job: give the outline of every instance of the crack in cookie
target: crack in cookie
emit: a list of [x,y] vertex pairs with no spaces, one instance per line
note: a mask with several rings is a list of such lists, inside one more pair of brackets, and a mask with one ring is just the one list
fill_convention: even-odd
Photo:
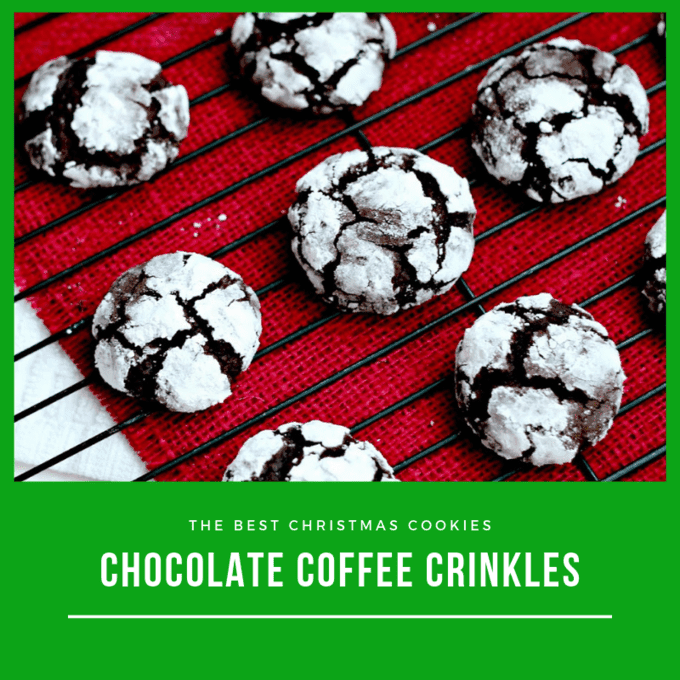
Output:
[[282,426],[275,430],[263,430],[245,442],[234,460],[226,470],[222,481],[397,481],[391,467],[382,455],[369,443],[356,440],[345,427],[316,420],[302,424],[294,422]]
[[642,293],[646,300],[649,309],[657,320],[665,325],[666,321],[666,210],[650,230],[645,241],[645,258],[641,274],[642,280]]
[[327,302],[344,310],[388,315],[415,306],[450,290],[470,264],[474,248],[473,223],[476,213],[468,183],[451,168],[411,149],[378,147],[367,151],[353,151],[331,156],[313,169],[296,184],[298,195],[288,214],[294,234],[292,241],[292,251],[317,292]]
[[133,53],[98,51],[94,57],[75,59],[60,57],[46,63],[35,72],[21,102],[18,135],[25,148],[33,166],[78,188],[108,187],[132,185],[148,180],[178,156],[180,142],[186,137],[189,123],[189,103],[184,86],[173,86],[162,76],[160,64]]
[[290,110],[310,112],[317,115],[325,115],[348,107],[362,105],[371,93],[380,87],[386,62],[394,56],[396,49],[396,35],[387,18],[381,14],[349,13],[246,13],[237,18],[232,31],[232,46],[236,55],[241,75],[254,86],[258,94],[271,103]]
[[528,47],[519,56],[502,58],[491,68],[479,85],[477,99],[472,108],[473,118],[472,146],[489,173],[505,185],[517,187],[535,201],[558,203],[598,192],[605,186],[617,181],[634,164],[639,148],[639,140],[649,129],[649,105],[646,94],[636,74],[629,66],[618,63],[613,55],[573,40],[558,38],[549,42]]
[[158,256],[146,263],[133,268],[117,279],[94,313],[93,334],[96,340],[95,363],[104,380],[114,388],[136,397],[156,402],[173,411],[192,412],[204,409],[221,402],[231,394],[231,384],[240,373],[248,368],[257,349],[261,330],[260,304],[255,294],[238,275],[214,260],[198,254],[179,252]]
[[518,459],[537,465],[567,463],[584,448],[601,440],[610,428],[621,403],[624,377],[618,351],[605,330],[589,313],[575,305],[567,305],[545,294],[519,298],[514,302],[499,305],[476,321],[466,332],[456,351],[456,398],[468,424],[486,446],[506,459]]

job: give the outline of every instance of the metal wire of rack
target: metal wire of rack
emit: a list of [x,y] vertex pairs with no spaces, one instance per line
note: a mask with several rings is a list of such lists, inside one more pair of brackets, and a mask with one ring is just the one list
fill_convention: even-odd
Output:
[[[456,286],[466,302],[318,382],[169,461],[150,470],[135,481],[151,480],[229,440],[257,424],[416,340],[438,326],[466,312],[485,313],[484,303],[498,293],[600,240],[665,204],[665,196],[657,199],[481,293],[475,294],[463,277]],[[352,135],[363,149],[372,146],[363,131],[367,126],[433,94],[463,78],[487,68],[500,58],[548,37],[588,16],[583,12],[559,22],[497,53],[463,69],[357,122],[350,113],[341,114],[343,128],[303,149],[219,191],[59,272],[26,288],[15,296],[15,301],[22,300],[70,276],[145,237],[248,185],[344,137]],[[15,481],[24,481],[144,420],[156,411],[142,410],[112,427],[18,475]],[[575,461],[587,481],[616,481],[659,459],[667,451],[664,443],[605,477],[598,476],[582,453]],[[128,190],[120,189],[96,198],[18,237],[14,242],[17,246],[81,216],[97,206],[115,199]],[[445,387],[447,380],[441,378],[390,405],[351,427],[354,434]],[[266,123],[270,118],[263,116],[181,157],[164,172],[170,173],[181,164],[189,162]],[[312,332],[341,315],[338,311],[330,311],[322,317],[262,348],[255,357],[256,361]],[[14,355],[17,361],[89,327],[92,317],[87,316]],[[482,17],[481,12],[462,17],[401,48],[396,59]],[[15,415],[17,422],[94,383],[97,378],[93,374]],[[283,226],[282,218],[264,225],[212,252],[209,257],[219,258]],[[458,431],[393,465],[397,473],[465,436],[465,432]],[[164,14],[153,14],[73,52],[72,56],[83,55],[160,18]],[[479,234],[476,243],[492,237],[532,216],[541,207],[532,206]],[[206,40],[163,62],[165,68],[229,38],[226,33]],[[579,303],[586,308],[635,282],[631,274]],[[625,404],[619,412],[619,418],[666,390],[665,381]],[[423,154],[464,133],[466,125],[461,125],[418,147]],[[191,100],[192,106],[205,102],[231,88],[228,82]],[[620,54],[646,43],[650,35],[644,34],[610,51]],[[18,27],[16,34],[24,33],[59,16],[53,13]],[[647,328],[618,343],[621,351],[653,333]],[[261,297],[283,286],[290,277],[286,275],[255,291]],[[507,464],[505,470],[492,481],[505,481],[526,468],[521,465]],[[665,137],[648,145],[639,152],[640,159],[665,147]],[[666,88],[663,79],[647,90],[649,97]],[[37,180],[29,179],[14,187],[17,193],[34,185]],[[30,73],[15,80],[15,88],[25,85],[31,77]],[[472,177],[471,186],[480,180]]]

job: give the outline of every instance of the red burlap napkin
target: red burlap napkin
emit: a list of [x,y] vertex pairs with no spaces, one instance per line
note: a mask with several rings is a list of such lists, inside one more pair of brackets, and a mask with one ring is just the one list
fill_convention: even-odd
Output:
[[[157,412],[123,431],[150,468],[169,461],[286,401],[291,405],[252,424],[158,478],[177,480],[218,480],[246,437],[286,422],[316,418],[353,426],[423,389],[425,394],[361,429],[358,436],[374,443],[394,465],[432,446],[433,452],[400,471],[401,480],[491,480],[507,469],[465,433],[447,445],[435,446],[461,429],[450,386],[456,344],[478,313],[473,307],[377,357],[373,354],[465,303],[457,290],[393,318],[345,314],[307,330],[260,359],[236,382],[233,396],[223,404],[193,416]],[[284,215],[293,198],[295,180],[329,154],[358,147],[358,137],[349,133],[307,154],[304,150],[348,126],[339,115],[311,122],[281,117],[254,126],[152,181],[72,217],[16,248],[15,281],[22,291],[240,181],[241,187],[37,292],[29,300],[52,333],[92,314],[113,280],[130,267],[163,252],[186,250],[208,254],[252,233]],[[466,281],[478,295],[665,196],[665,145],[642,157],[621,181],[593,197],[537,211],[479,242]],[[353,115],[360,121],[570,17],[565,14],[484,15],[397,57],[386,71],[382,89]],[[547,291],[568,302],[581,302],[639,270],[645,235],[664,208],[657,205],[483,302],[486,309],[517,296]],[[257,290],[283,278],[283,282],[262,296],[262,349],[324,318],[330,311],[311,294],[289,254],[287,229],[282,222],[242,243],[219,259]],[[465,123],[484,68],[466,74],[434,93],[399,107],[362,129],[372,145],[415,147],[425,144]],[[143,19],[145,14],[66,14],[22,32],[15,41],[15,76],[21,78],[51,58],[77,50]],[[665,392],[661,391],[621,415],[604,441],[585,453],[589,464],[602,479],[665,443]],[[107,49],[132,51],[162,62],[229,29],[234,14],[174,14],[160,17],[106,44]],[[532,207],[483,175],[463,134],[430,148],[427,152],[476,182],[472,191],[478,208],[477,236]],[[190,133],[182,148],[182,157],[265,116],[257,104],[235,86],[192,107]],[[15,234],[21,236],[90,202],[93,196],[41,178],[16,194]],[[553,33],[612,51],[654,30],[655,14],[594,14]],[[624,405],[642,396],[665,381],[665,339],[655,331],[626,346],[621,355],[627,377]],[[229,79],[225,45],[217,40],[165,69],[169,80],[185,85],[192,99],[222,85]],[[629,282],[589,307],[618,344],[648,328],[636,286]],[[634,68],[647,89],[665,80],[664,54],[653,40],[645,40],[623,51],[618,58]],[[461,18],[457,15],[390,14],[401,48]],[[110,389],[98,377],[92,390],[119,423],[146,407]],[[94,373],[89,325],[61,343],[85,376]],[[651,94],[651,129],[642,141],[642,149],[666,137],[665,86]],[[582,467],[575,464],[524,471],[512,479],[583,481]],[[665,480],[664,457],[625,479]],[[16,184],[35,177],[17,153]],[[18,15],[17,27],[39,15]],[[266,171],[297,153],[300,157]],[[365,359],[355,370],[338,373]],[[307,397],[300,393],[318,385]]]

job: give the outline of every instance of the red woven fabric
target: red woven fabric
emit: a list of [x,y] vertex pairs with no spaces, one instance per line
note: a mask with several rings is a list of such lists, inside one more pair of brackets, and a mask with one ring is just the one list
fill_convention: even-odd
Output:
[[[218,480],[244,440],[258,431],[293,420],[321,419],[353,426],[441,379],[443,384],[359,431],[359,437],[372,441],[394,465],[432,446],[435,450],[399,473],[401,480],[491,480],[508,468],[464,433],[447,446],[435,446],[463,428],[450,387],[456,344],[478,313],[473,309],[456,315],[414,339],[334,379],[343,370],[465,303],[457,290],[392,318],[345,314],[309,331],[256,361],[236,383],[233,396],[223,404],[193,416],[157,412],[123,432],[151,469],[183,454],[329,378],[328,384],[159,477],[168,480]],[[359,147],[358,139],[350,133],[307,154],[304,150],[347,127],[339,115],[312,122],[281,117],[267,120],[160,177],[70,219],[16,248],[15,282],[23,290],[242,180],[238,189],[32,295],[30,301],[52,333],[92,314],[113,280],[125,270],[160,253],[182,249],[208,254],[283,216],[293,199],[295,180],[329,154]],[[644,157],[615,185],[590,198],[542,209],[479,242],[465,281],[479,295],[665,195],[665,148],[664,144]],[[485,15],[396,58],[388,67],[381,90],[353,115],[360,121],[569,17],[565,14]],[[568,302],[580,302],[639,270],[644,237],[663,209],[658,206],[484,301],[485,309],[518,296],[546,291]],[[323,318],[330,311],[312,296],[290,255],[286,228],[278,224],[220,258],[257,290],[285,276],[284,283],[261,297],[263,317],[262,349]],[[465,123],[484,68],[465,75],[437,92],[400,107],[362,130],[373,145],[419,147]],[[144,14],[66,14],[21,34],[16,41],[15,76],[22,77],[48,59],[71,52],[143,18]],[[589,464],[602,479],[665,443],[665,392],[658,393],[620,416],[605,440],[585,453]],[[176,14],[162,17],[106,45],[107,49],[134,51],[159,61],[166,60],[232,26],[233,14]],[[469,178],[479,178],[472,191],[478,210],[475,231],[477,236],[531,207],[482,173],[465,135],[430,148],[429,153]],[[185,155],[264,116],[257,104],[235,87],[192,107],[190,132],[180,155]],[[40,178],[16,195],[15,235],[23,235],[90,202],[93,196]],[[595,14],[553,33],[612,50],[652,31],[656,14]],[[665,381],[665,339],[655,331],[621,351],[627,379],[623,404],[627,404]],[[212,44],[166,69],[168,79],[185,85],[192,99],[224,84],[229,78],[224,44]],[[636,285],[629,283],[591,306],[590,310],[619,343],[646,329],[647,321]],[[646,89],[666,79],[663,54],[651,39],[622,52],[618,58],[635,69]],[[461,15],[390,14],[401,48],[458,19]],[[98,377],[93,391],[119,423],[145,407],[107,387]],[[94,374],[92,338],[87,328],[68,337],[62,345],[85,375]],[[665,87],[651,95],[651,130],[642,140],[642,149],[666,136]],[[526,471],[511,478],[521,480],[585,480],[581,467],[572,464]],[[665,480],[665,456],[624,479]],[[16,183],[35,177],[20,154],[16,154]],[[262,172],[295,154],[300,156],[271,172]]]
[[47,13],[36,12],[30,13],[18,13],[14,14],[14,26],[15,30],[20,29],[30,23],[46,16]]

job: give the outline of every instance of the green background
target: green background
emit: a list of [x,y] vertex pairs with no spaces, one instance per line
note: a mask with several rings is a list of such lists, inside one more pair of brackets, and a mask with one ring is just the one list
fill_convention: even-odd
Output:
[[[2,558],[7,678],[40,678],[66,674],[72,678],[88,678],[271,675],[433,677],[467,675],[484,678],[505,674],[532,677],[667,677],[677,672],[677,481],[671,459],[666,483],[626,484],[495,484],[474,483],[299,485],[149,484],[14,484],[11,418],[12,345],[8,329],[3,335],[5,473],[2,478],[4,549]],[[283,588],[201,588],[181,587],[104,588],[100,581],[100,555],[107,552],[216,553],[217,568],[225,571],[229,552],[283,552]],[[544,552],[578,553],[580,582],[575,588],[431,588],[425,583],[424,564],[428,552],[532,552],[540,564]],[[305,552],[413,552],[412,588],[297,586],[295,562],[298,553]],[[255,620],[68,620],[68,614],[612,614],[612,620]],[[290,520],[398,520],[397,532],[289,532]],[[508,10],[507,4],[391,3],[369,8],[359,3],[335,4],[332,9],[457,11]],[[408,520],[491,520],[489,532],[408,531]],[[4,234],[5,318],[11,318],[12,228]],[[14,6],[11,11],[97,11],[103,7],[74,2]],[[278,532],[232,532],[233,519],[279,519]],[[6,140],[4,207],[8,225],[12,224],[12,147]],[[12,16],[5,10],[4,71],[8,92],[12,73]],[[188,519],[224,519],[224,532],[191,532]],[[602,3],[573,10],[650,11],[627,2]],[[242,6],[202,2],[191,10],[237,10]],[[150,10],[187,10],[186,3],[167,2],[142,8]],[[511,9],[546,11],[546,4],[522,2]],[[268,3],[256,9],[299,9],[289,3]],[[677,50],[671,39],[668,51],[669,70],[674,68]],[[11,104],[4,111],[6,130],[13,129]],[[139,11],[137,4],[120,3],[115,11]],[[676,363],[672,354],[667,368],[673,386]],[[671,303],[667,333],[675,336]],[[319,9],[319,4],[304,3],[303,9]],[[670,418],[671,452],[675,434]],[[671,111],[676,90],[670,86]]]

